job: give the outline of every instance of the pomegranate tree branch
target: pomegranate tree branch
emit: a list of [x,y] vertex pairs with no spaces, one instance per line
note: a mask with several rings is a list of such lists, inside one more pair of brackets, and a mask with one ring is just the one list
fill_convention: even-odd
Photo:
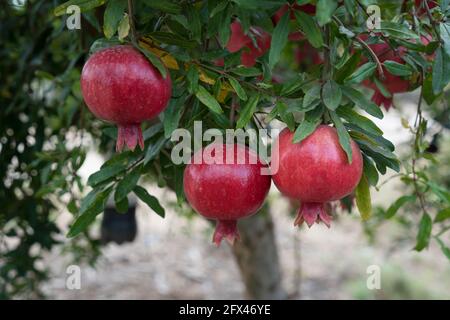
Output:
[[133,0],[128,0],[128,12],[129,22],[131,33],[131,39],[133,44],[136,45],[137,45],[137,38],[135,26],[134,21],[133,2]]
[[362,45],[369,53],[377,65],[378,72],[381,79],[382,80],[386,79],[385,78],[385,77],[382,65],[378,57],[375,53],[366,42],[361,39],[357,37],[355,37],[356,41]]

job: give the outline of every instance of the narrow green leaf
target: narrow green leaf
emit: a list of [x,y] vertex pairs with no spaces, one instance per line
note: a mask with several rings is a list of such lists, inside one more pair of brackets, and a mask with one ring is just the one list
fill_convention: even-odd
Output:
[[371,217],[372,213],[372,206],[371,201],[370,188],[367,177],[363,175],[355,191],[356,204],[363,220],[367,220]]
[[147,192],[147,190],[140,186],[136,186],[133,190],[137,197],[145,203],[156,213],[163,218],[165,217],[165,211],[163,207],[160,204],[157,198],[151,195]]
[[351,101],[360,108],[365,111],[369,114],[379,119],[383,119],[383,113],[379,107],[374,103],[367,98],[364,94],[359,91],[348,86],[341,86],[342,93]]
[[144,165],[145,165],[155,158],[168,140],[169,139],[164,136],[161,136],[155,143],[151,144],[147,150],[144,160]]
[[383,62],[383,64],[386,68],[388,72],[394,75],[399,76],[411,76],[413,72],[411,68],[407,65],[405,64],[401,64],[394,61],[388,60],[387,60]]
[[114,177],[118,174],[125,170],[125,166],[122,164],[113,164],[113,165],[105,167],[91,175],[88,179],[87,184],[92,187],[94,187],[97,185]]
[[210,14],[210,18],[214,17],[216,14],[221,12],[227,7],[228,3],[228,1],[221,1],[223,2],[219,2],[216,7],[212,10]]
[[243,128],[249,122],[255,111],[260,98],[260,96],[259,95],[255,95],[249,98],[239,115],[239,118],[237,122],[236,128]]
[[318,22],[319,26],[323,26],[331,21],[332,16],[337,7],[338,4],[336,0],[320,0],[317,2],[316,9],[316,15]]
[[372,62],[367,62],[361,66],[346,79],[345,82],[355,84],[359,83],[368,78],[373,74],[377,67],[376,63]]
[[397,199],[387,210],[385,215],[385,219],[389,219],[393,217],[402,206],[409,202],[413,202],[416,200],[416,196],[409,195],[405,195]]
[[237,67],[237,68],[230,70],[233,73],[239,76],[248,77],[256,77],[262,74],[262,71],[256,68]]
[[124,15],[127,4],[127,0],[116,0],[114,1],[108,1],[104,14],[104,18],[103,29],[105,37],[109,39],[115,34],[118,28],[120,22]]
[[374,124],[371,120],[359,114],[350,108],[348,107],[340,106],[336,111],[338,115],[348,121],[349,123],[358,124],[358,126],[371,133],[377,135],[382,135],[383,133],[379,127]]
[[342,97],[342,93],[340,88],[338,84],[332,80],[328,80],[323,86],[322,91],[322,95],[323,101],[325,105],[328,109],[333,110],[333,111],[340,105]]
[[271,69],[276,65],[280,58],[281,53],[287,43],[288,39],[289,29],[289,12],[286,12],[281,19],[277,24],[273,32],[269,54],[269,65]]
[[413,248],[417,251],[420,251],[427,247],[429,243],[430,238],[432,229],[432,220],[428,213],[424,213],[422,216],[419,226],[419,231],[417,237],[417,242],[415,248]]
[[314,108],[320,103],[320,94],[321,86],[319,85],[315,85],[312,87],[307,91],[306,92],[303,100],[302,109],[306,111],[312,110]]
[[121,201],[115,203],[116,209],[118,213],[122,213],[123,214],[127,212],[129,208],[129,204],[128,197],[126,197],[121,200]]
[[419,39],[419,36],[413,31],[409,29],[406,25],[398,23],[387,21],[381,21],[381,27],[382,28],[373,30],[373,32],[377,33],[378,32],[382,32],[387,35],[395,38],[406,39]]
[[197,92],[198,90],[199,75],[198,70],[194,65],[190,65],[186,77],[188,81],[189,87],[190,92]]
[[245,91],[238,81],[234,78],[230,77],[228,79],[231,85],[238,96],[241,100],[246,101],[247,99],[247,95]]
[[377,170],[372,161],[368,157],[363,154],[363,160],[364,158],[363,166],[363,170],[364,174],[368,180],[369,184],[372,186],[376,186],[378,182],[379,178],[379,175]]
[[199,85],[198,90],[195,94],[198,100],[208,107],[211,111],[219,114],[223,113],[223,111],[220,105],[217,101],[203,86]]
[[150,7],[159,10],[163,12],[174,14],[178,14],[182,12],[182,7],[175,3],[170,1],[164,0],[145,0],[145,4]]
[[117,184],[116,189],[114,196],[114,199],[116,203],[117,203],[124,199],[133,189],[136,185],[141,175],[140,170],[135,170],[128,174]]
[[71,226],[67,235],[68,238],[74,237],[86,230],[89,225],[94,221],[98,214],[104,211],[105,206],[108,198],[113,188],[111,187],[96,193],[94,197],[89,201],[90,203],[88,207],[82,212],[80,208],[80,214],[75,221]]
[[448,207],[438,212],[434,220],[434,222],[441,222],[445,220],[450,218],[450,207]]
[[175,99],[171,99],[168,106],[164,112],[164,118],[163,122],[164,130],[164,137],[169,139],[174,130],[178,128],[179,122],[183,112],[184,103],[185,99],[183,95],[182,97]]
[[446,246],[442,240],[439,238],[437,237],[435,238],[439,245],[443,254],[450,260],[450,248]]
[[127,13],[126,12],[119,23],[118,30],[118,39],[121,41],[127,37],[129,35],[130,27],[129,21],[129,17]]
[[315,130],[319,125],[321,121],[319,119],[313,122],[311,122],[306,120],[302,121],[295,131],[293,139],[293,143],[300,143],[315,131]]
[[143,47],[141,47],[139,46],[138,48],[147,58],[152,64],[153,66],[157,68],[160,73],[163,77],[164,78],[166,78],[167,74],[167,69],[159,58],[159,57],[154,54],[153,52],[149,51]]
[[291,131],[295,130],[295,120],[291,112],[287,111],[288,107],[283,101],[279,100],[277,101],[277,105],[275,109],[277,109],[281,119],[288,127]]
[[59,16],[63,15],[67,13],[66,11],[69,6],[74,5],[78,6],[80,8],[80,12],[85,12],[100,6],[104,4],[107,0],[71,0],[62,4],[55,8],[53,12],[55,16]]
[[442,47],[437,49],[433,65],[432,78],[432,83],[433,93],[436,95],[440,94],[448,83],[450,79],[450,57],[445,51]]
[[338,115],[333,111],[329,112],[331,119],[336,127],[340,144],[347,155],[349,164],[350,163],[352,163],[352,156],[351,139],[349,134]]
[[321,30],[317,25],[313,18],[309,15],[301,11],[295,11],[295,16],[297,21],[300,26],[301,30],[304,32],[307,39],[313,47],[318,48],[322,47],[324,43]]

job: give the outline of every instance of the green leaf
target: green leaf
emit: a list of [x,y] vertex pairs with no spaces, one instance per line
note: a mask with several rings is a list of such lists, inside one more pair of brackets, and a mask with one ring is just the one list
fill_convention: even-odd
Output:
[[440,35],[443,42],[444,51],[446,52],[447,56],[449,56],[450,58],[450,23],[448,22],[446,23],[440,23]]
[[253,115],[255,111],[260,98],[261,97],[257,94],[249,98],[239,115],[239,119],[238,119],[236,127],[237,129],[245,127],[245,125],[249,122]]
[[390,36],[395,38],[406,39],[419,39],[419,37],[416,33],[409,29],[406,25],[388,21],[381,21],[381,24],[380,29],[376,29],[372,31],[375,33],[379,32],[383,32],[385,35]]
[[228,1],[221,1],[223,2],[219,2],[213,10],[211,10],[210,17],[211,18],[213,17],[218,13],[222,12],[227,6],[228,5]]
[[230,77],[228,79],[231,85],[238,96],[241,100],[246,101],[247,99],[247,95],[245,91],[238,81],[234,78]]
[[187,73],[186,77],[188,81],[189,87],[190,92],[196,92],[198,91],[198,87],[199,75],[198,70],[194,65],[190,65]]
[[309,15],[301,11],[295,11],[295,16],[297,21],[300,26],[301,30],[304,32],[307,39],[314,48],[318,48],[322,47],[324,43],[321,30],[317,25],[313,18]]
[[164,112],[164,118],[163,122],[164,130],[164,134],[165,138],[170,138],[174,130],[178,128],[179,122],[181,117],[183,113],[183,109],[185,100],[184,96],[176,99],[171,99],[168,106]]
[[306,111],[312,110],[314,108],[320,103],[320,94],[321,86],[317,85],[315,85],[312,87],[307,91],[306,92],[303,100],[302,109]]
[[129,18],[128,14],[126,12],[119,23],[118,30],[118,37],[120,41],[121,41],[126,38],[129,34],[130,29]]
[[431,237],[432,225],[432,220],[428,213],[424,213],[422,216],[419,226],[419,231],[417,237],[417,241],[416,245],[414,249],[417,251],[420,251],[427,247],[429,243],[430,235]]
[[442,47],[437,49],[433,65],[432,78],[432,86],[434,95],[440,94],[448,83],[450,79],[450,57],[445,51]]
[[323,101],[325,105],[328,109],[333,110],[333,111],[340,105],[342,97],[342,93],[340,88],[338,84],[332,80],[328,80],[323,86],[322,91],[322,95]]
[[293,143],[300,143],[316,130],[315,129],[319,126],[321,122],[321,118],[323,114],[323,106],[318,108],[310,111],[305,114],[305,117],[296,130],[293,137]]
[[390,73],[397,76],[411,76],[413,72],[411,68],[407,65],[405,64],[401,64],[394,61],[388,60],[387,60],[383,62],[383,64],[386,68],[388,71]]
[[439,245],[443,254],[450,260],[450,248],[446,246],[442,240],[439,238],[437,237],[435,238]]
[[201,39],[201,35],[202,27],[200,17],[199,10],[197,10],[195,6],[189,4],[184,8],[186,9],[189,23],[189,30],[191,31],[193,39],[200,43]]
[[348,121],[349,123],[358,124],[358,126],[371,133],[377,135],[382,135],[383,131],[379,128],[369,119],[359,114],[350,108],[346,106],[340,106],[336,111],[338,115]]
[[277,109],[281,119],[288,127],[292,132],[295,128],[295,120],[292,114],[292,113],[287,111],[288,107],[283,101],[279,100],[278,99],[276,108],[273,109]]
[[91,175],[88,180],[87,183],[89,186],[93,187],[116,176],[124,170],[125,170],[125,166],[122,164],[115,164],[113,165],[104,167],[100,170]]
[[222,13],[220,17],[218,29],[219,41],[222,47],[226,46],[230,38],[231,34],[231,27],[230,29],[232,15],[233,11],[233,8],[230,4]]
[[316,15],[318,22],[319,26],[323,26],[331,21],[332,16],[338,5],[336,0],[320,0],[317,2],[316,9]]
[[178,35],[171,32],[156,31],[149,34],[152,38],[158,41],[166,44],[170,44],[183,48],[191,49],[195,47],[196,46],[196,42],[184,38]]
[[372,208],[370,191],[370,187],[368,181],[368,180],[365,175],[363,175],[355,191],[356,204],[363,220],[367,220],[371,217],[372,213]]
[[69,6],[74,5],[78,6],[80,8],[80,12],[85,12],[100,6],[104,4],[107,0],[71,0],[62,4],[55,8],[53,12],[55,16],[60,16],[66,14],[66,11]]
[[438,212],[434,220],[434,222],[441,222],[445,220],[450,218],[450,207],[448,207]]
[[159,58],[159,57],[154,54],[153,52],[149,51],[143,47],[140,47],[139,45],[138,49],[144,54],[154,67],[156,67],[160,73],[163,77],[164,78],[166,78],[167,74],[167,69]]
[[279,1],[261,0],[231,0],[234,2],[240,7],[243,9],[253,10],[268,9],[279,7],[283,4]]
[[129,204],[128,197],[126,197],[121,200],[121,201],[115,203],[116,209],[118,213],[122,213],[123,214],[127,212],[129,208]]
[[363,154],[363,161],[364,159],[363,166],[363,170],[364,174],[368,180],[369,184],[372,186],[376,186],[378,182],[379,179],[379,175],[377,170],[372,161],[368,157]]
[[393,217],[402,206],[409,202],[413,202],[416,200],[416,196],[410,195],[406,195],[397,199],[387,210],[385,215],[385,219],[389,219]]
[[[341,86],[342,93],[351,101],[360,108],[365,111],[369,114],[379,119],[383,119],[383,113],[379,107],[374,103],[367,98],[364,94],[357,90],[347,86]],[[378,132],[382,134],[379,130]]]
[[117,203],[123,200],[133,189],[136,185],[141,175],[140,170],[135,170],[128,174],[117,184],[116,189],[114,196],[114,199],[116,203]]
[[198,90],[195,94],[198,100],[201,102],[213,112],[220,114],[224,112],[223,111],[220,105],[217,101],[203,86],[199,85]]
[[151,195],[147,192],[147,190],[140,186],[135,186],[133,190],[133,191],[139,199],[145,203],[156,213],[163,218],[165,217],[165,211],[163,207],[160,204],[157,198]]
[[355,84],[359,83],[371,76],[373,74],[377,67],[376,63],[372,62],[367,62],[361,66],[354,72],[348,77],[346,78],[345,82]]
[[182,9],[179,5],[173,2],[165,0],[145,0],[145,4],[150,7],[159,10],[163,12],[174,14],[178,14],[181,13]]
[[320,119],[317,120],[313,122],[311,122],[306,120],[302,121],[295,131],[293,139],[293,143],[300,143],[310,135],[313,133],[320,123]]
[[108,198],[112,190],[112,187],[110,187],[105,190],[97,190],[89,200],[89,204],[82,210],[80,207],[80,214],[70,228],[67,237],[71,238],[76,236],[82,232],[94,221],[98,214],[104,211],[105,206]]
[[147,150],[144,160],[144,165],[145,165],[151,161],[158,155],[160,151],[168,140],[165,136],[161,136],[155,143],[151,144]]
[[262,71],[256,68],[237,67],[237,68],[231,70],[231,72],[239,76],[248,77],[256,77],[262,74]]
[[94,41],[89,50],[89,55],[91,55],[94,53],[104,49],[107,48],[121,44],[121,42],[116,39],[111,39],[101,38]]
[[280,58],[281,53],[287,43],[288,39],[289,27],[289,12],[286,12],[277,24],[273,32],[269,54],[269,65],[271,69],[276,65]]
[[109,39],[116,33],[119,23],[124,15],[127,4],[127,0],[117,0],[113,1],[108,1],[104,14],[104,18],[103,29],[105,37]]
[[347,155],[349,164],[350,163],[352,163],[352,156],[351,139],[349,134],[338,115],[333,111],[329,112],[331,119],[336,127],[340,144]]

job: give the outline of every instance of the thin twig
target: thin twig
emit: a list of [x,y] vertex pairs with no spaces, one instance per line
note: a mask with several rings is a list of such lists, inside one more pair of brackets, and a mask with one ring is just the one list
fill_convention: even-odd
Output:
[[134,21],[133,1],[134,0],[128,0],[128,14],[129,22],[131,33],[131,39],[133,44],[136,45],[137,45],[137,38],[135,26]]
[[356,41],[362,45],[369,53],[375,62],[376,63],[380,79],[383,80],[385,80],[385,76],[384,74],[383,67],[378,57],[369,45],[363,40],[358,37],[355,37]]

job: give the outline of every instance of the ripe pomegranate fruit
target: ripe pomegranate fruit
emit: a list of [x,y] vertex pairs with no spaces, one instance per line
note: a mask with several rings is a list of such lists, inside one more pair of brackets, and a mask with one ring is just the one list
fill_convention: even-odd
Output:
[[81,76],[81,88],[83,97],[88,107],[94,115],[101,119],[118,124],[118,137],[116,147],[117,151],[122,151],[125,144],[133,151],[138,143],[143,150],[144,143],[140,125],[142,121],[152,119],[165,109],[171,96],[171,80],[168,73],[165,80],[159,72],[139,51],[128,45],[120,45],[101,50],[93,54],[84,65]]
[[[390,97],[385,97],[375,83],[367,79],[363,81],[363,85],[374,90],[374,93],[372,97],[372,101],[379,106],[383,105],[387,111],[392,106],[393,100],[392,94],[409,92],[412,88],[409,80],[399,76],[396,76],[390,73],[383,67],[385,79],[381,82],[391,95]],[[369,46],[377,56],[381,63],[388,60],[402,64],[406,64],[402,57],[406,52],[406,48],[400,46],[397,53],[392,51],[388,44],[384,43],[378,43],[376,44],[370,44]],[[364,35],[360,38],[365,41],[368,37]],[[366,59],[363,63],[367,61]]]
[[253,67],[256,63],[256,59],[260,57],[266,53],[270,48],[271,39],[271,35],[262,29],[258,27],[251,27],[250,31],[254,36],[256,40],[257,46],[255,46],[252,40],[249,36],[245,34],[240,23],[238,21],[234,21],[231,25],[231,35],[229,40],[226,46],[227,50],[232,53],[236,52],[244,48],[241,57],[241,63],[246,67]]
[[[222,144],[214,143],[195,153],[191,162],[187,166],[184,173],[184,190],[187,200],[198,213],[209,219],[215,219],[217,223],[213,238],[215,244],[219,246],[223,237],[232,244],[239,237],[237,226],[237,220],[254,214],[262,205],[270,187],[271,179],[269,175],[261,175],[261,169],[266,166],[258,159],[256,154],[245,146],[238,144]],[[195,164],[194,159],[200,155],[204,158],[201,164]],[[227,154],[229,159],[233,159],[232,163],[226,162]],[[211,154],[212,161],[204,161]],[[255,160],[250,162],[251,157]]]
[[352,162],[348,163],[347,155],[340,145],[336,129],[326,125],[320,125],[314,132],[300,143],[292,143],[294,133],[286,129],[281,132],[273,147],[272,162],[274,168],[278,167],[278,171],[271,177],[280,191],[289,198],[300,200],[301,205],[294,225],[301,225],[304,221],[310,228],[313,223],[322,221],[329,227],[332,218],[327,214],[326,206],[327,202],[338,200],[350,194],[355,188],[359,182],[362,174],[363,166],[362,154],[357,144],[352,139],[351,144],[353,156]]

